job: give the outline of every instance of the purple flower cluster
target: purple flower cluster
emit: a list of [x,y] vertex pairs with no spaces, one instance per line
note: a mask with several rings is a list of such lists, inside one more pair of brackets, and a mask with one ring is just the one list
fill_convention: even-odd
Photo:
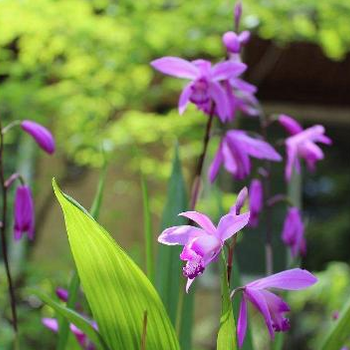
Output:
[[[234,9],[235,31],[228,31],[223,35],[222,40],[227,52],[225,60],[213,65],[209,61],[202,59],[190,61],[175,57],[165,57],[154,60],[150,64],[158,71],[175,77],[190,80],[183,89],[178,102],[179,113],[183,115],[189,103],[193,103],[196,107],[210,117],[209,130],[212,117],[217,116],[217,123],[223,125],[224,132],[208,172],[208,176],[211,183],[215,181],[222,166],[236,180],[245,180],[253,173],[252,159],[256,159],[261,164],[250,184],[249,191],[245,188],[239,193],[235,204],[228,213],[220,219],[216,227],[206,215],[193,210],[179,214],[189,219],[189,223],[193,222],[199,226],[185,225],[170,227],[163,231],[157,241],[167,245],[180,245],[184,247],[179,258],[184,261],[183,274],[187,279],[186,292],[195,278],[203,274],[208,264],[215,261],[224,247],[228,246],[228,254],[233,254],[237,233],[246,226],[257,227],[261,213],[268,210],[281,199],[286,199],[284,195],[278,194],[272,197],[270,193],[271,177],[270,162],[280,162],[284,159],[267,140],[267,128],[276,118],[267,118],[261,113],[261,109],[255,96],[257,88],[241,78],[247,67],[241,62],[240,53],[249,40],[251,34],[247,31],[239,32],[239,26],[243,8],[239,2]],[[268,289],[297,290],[307,288],[318,281],[310,272],[296,268],[272,275],[273,265],[267,270],[270,276],[257,280],[235,290],[233,295],[238,291],[243,292],[238,323],[238,342],[242,347],[247,327],[247,302],[250,302],[262,315],[272,339],[275,332],[289,330],[289,321],[284,315],[291,310],[286,303]],[[294,119],[286,115],[281,115],[276,119],[289,135],[284,142],[286,151],[285,179],[289,183],[294,172],[300,172],[300,159],[304,159],[309,170],[314,170],[316,162],[324,158],[323,152],[317,143],[331,145],[331,139],[325,135],[325,128],[319,124],[305,129]],[[306,243],[301,212],[297,207],[291,206],[287,211],[281,237],[284,244],[290,248],[292,257],[306,254]],[[261,132],[262,136],[231,128],[229,123],[235,119],[238,110],[247,116],[259,116]],[[242,214],[240,212],[249,196],[249,211]],[[267,242],[267,252],[272,250],[271,242]],[[271,256],[266,264],[274,262]],[[231,271],[228,267],[228,277]]]

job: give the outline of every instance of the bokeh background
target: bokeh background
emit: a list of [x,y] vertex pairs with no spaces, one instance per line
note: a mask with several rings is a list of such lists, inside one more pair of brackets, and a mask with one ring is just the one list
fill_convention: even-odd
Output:
[[[104,157],[108,160],[107,182],[100,221],[140,265],[144,266],[143,224],[140,170],[144,174],[150,190],[155,241],[166,196],[166,182],[170,173],[174,145],[179,142],[185,177],[190,182],[196,158],[199,154],[206,119],[192,107],[180,118],[175,107],[183,82],[156,74],[148,64],[152,59],[166,55],[180,56],[188,59],[207,58],[218,62],[225,54],[220,37],[225,31],[233,29],[233,2],[227,0],[193,1],[177,0],[0,0],[0,116],[4,124],[14,120],[33,119],[47,126],[57,138],[57,152],[52,158],[42,154],[28,137],[14,130],[6,140],[6,157],[7,173],[19,169],[33,186],[36,203],[36,240],[32,243],[11,244],[12,264],[18,286],[37,286],[51,294],[56,286],[67,286],[73,266],[60,211],[51,190],[51,178],[55,177],[63,189],[87,207],[91,205]],[[317,173],[303,175],[302,188],[303,209],[307,223],[308,254],[301,265],[319,273],[322,282],[310,292],[297,293],[288,299],[300,316],[292,319],[292,330],[288,336],[285,349],[315,349],[334,312],[341,307],[350,290],[350,156],[350,2],[346,0],[244,0],[243,28],[251,30],[254,35],[242,54],[249,68],[244,78],[258,87],[258,96],[267,114],[287,113],[295,117],[305,126],[323,123],[335,144],[326,150],[326,159],[318,164]],[[194,332],[194,350],[214,349],[220,308],[219,287],[214,268],[200,283],[196,297],[196,326]],[[40,317],[52,315],[52,311],[20,292],[20,316],[22,320],[21,333],[26,340],[24,349],[55,349],[55,335],[41,326]],[[263,272],[262,230],[251,230],[245,234],[238,253],[240,267],[246,279]],[[279,238],[284,212],[282,207],[276,210],[274,237],[276,249],[276,270],[284,268],[285,252]],[[244,183],[233,183],[229,177],[221,176],[219,188],[228,207],[235,197],[229,193],[240,188]],[[254,342],[263,350],[268,340],[259,316],[253,315]],[[12,333],[5,316],[0,322],[0,349],[6,349]],[[2,311],[8,305],[3,267],[0,271],[0,306]],[[285,190],[281,166],[276,171],[273,191]],[[254,120],[240,117],[235,126],[253,130],[258,126]],[[205,198],[199,205],[215,215],[215,205]],[[272,137],[277,140],[285,136],[277,126]],[[210,146],[210,154],[215,153],[215,140]]]

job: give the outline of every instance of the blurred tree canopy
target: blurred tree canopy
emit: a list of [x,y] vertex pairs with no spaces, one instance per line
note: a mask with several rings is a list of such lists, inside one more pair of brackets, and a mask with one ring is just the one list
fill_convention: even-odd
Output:
[[[0,0],[0,114],[8,120],[29,118],[35,119],[54,129],[59,145],[67,157],[81,164],[99,165],[101,161],[99,149],[102,141],[111,154],[119,154],[121,149],[132,149],[131,145],[162,143],[166,145],[172,143],[176,135],[185,140],[187,133],[196,133],[200,137],[200,126],[206,121],[193,109],[182,118],[176,116],[175,106],[182,82],[175,79],[164,79],[152,71],[148,61],[163,55],[176,55],[189,58],[203,56],[217,59],[225,54],[220,40],[222,33],[233,28],[232,1],[224,0],[200,1],[170,0],[124,1],[100,0]],[[348,33],[348,19],[350,12],[350,2],[342,0],[245,0],[243,25],[264,38],[273,39],[281,43],[299,40],[314,42],[322,46],[328,56],[335,59],[341,59],[350,47],[350,37]],[[155,164],[143,157],[146,169],[153,169]],[[199,145],[192,145],[188,154],[195,153]],[[167,113],[171,114],[172,123],[168,123]]]

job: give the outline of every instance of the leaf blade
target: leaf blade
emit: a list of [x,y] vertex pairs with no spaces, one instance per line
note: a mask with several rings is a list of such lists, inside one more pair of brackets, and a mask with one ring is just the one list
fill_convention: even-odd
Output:
[[179,346],[173,329],[160,299],[152,285],[143,273],[102,227],[75,202],[71,200],[60,191],[57,185],[53,182],[55,193],[63,211],[67,228],[67,232],[72,252],[86,297],[101,334],[106,343],[113,349],[139,350],[142,333],[143,314],[147,310],[148,320],[146,343],[149,349],[160,350],[164,348],[178,350]]

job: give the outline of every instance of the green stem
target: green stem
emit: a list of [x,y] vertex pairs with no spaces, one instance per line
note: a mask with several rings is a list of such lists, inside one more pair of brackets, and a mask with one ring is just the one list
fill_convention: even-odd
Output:
[[8,289],[10,301],[12,316],[12,325],[17,339],[18,326],[16,306],[16,302],[14,288],[10,270],[8,253],[7,246],[7,239],[6,235],[7,223],[7,190],[5,177],[4,172],[4,165],[3,161],[4,149],[4,136],[2,127],[0,119],[0,174],[0,179],[2,191],[2,197],[3,201],[2,210],[2,224],[0,229],[1,233],[1,241],[3,257],[6,273],[8,284]]

